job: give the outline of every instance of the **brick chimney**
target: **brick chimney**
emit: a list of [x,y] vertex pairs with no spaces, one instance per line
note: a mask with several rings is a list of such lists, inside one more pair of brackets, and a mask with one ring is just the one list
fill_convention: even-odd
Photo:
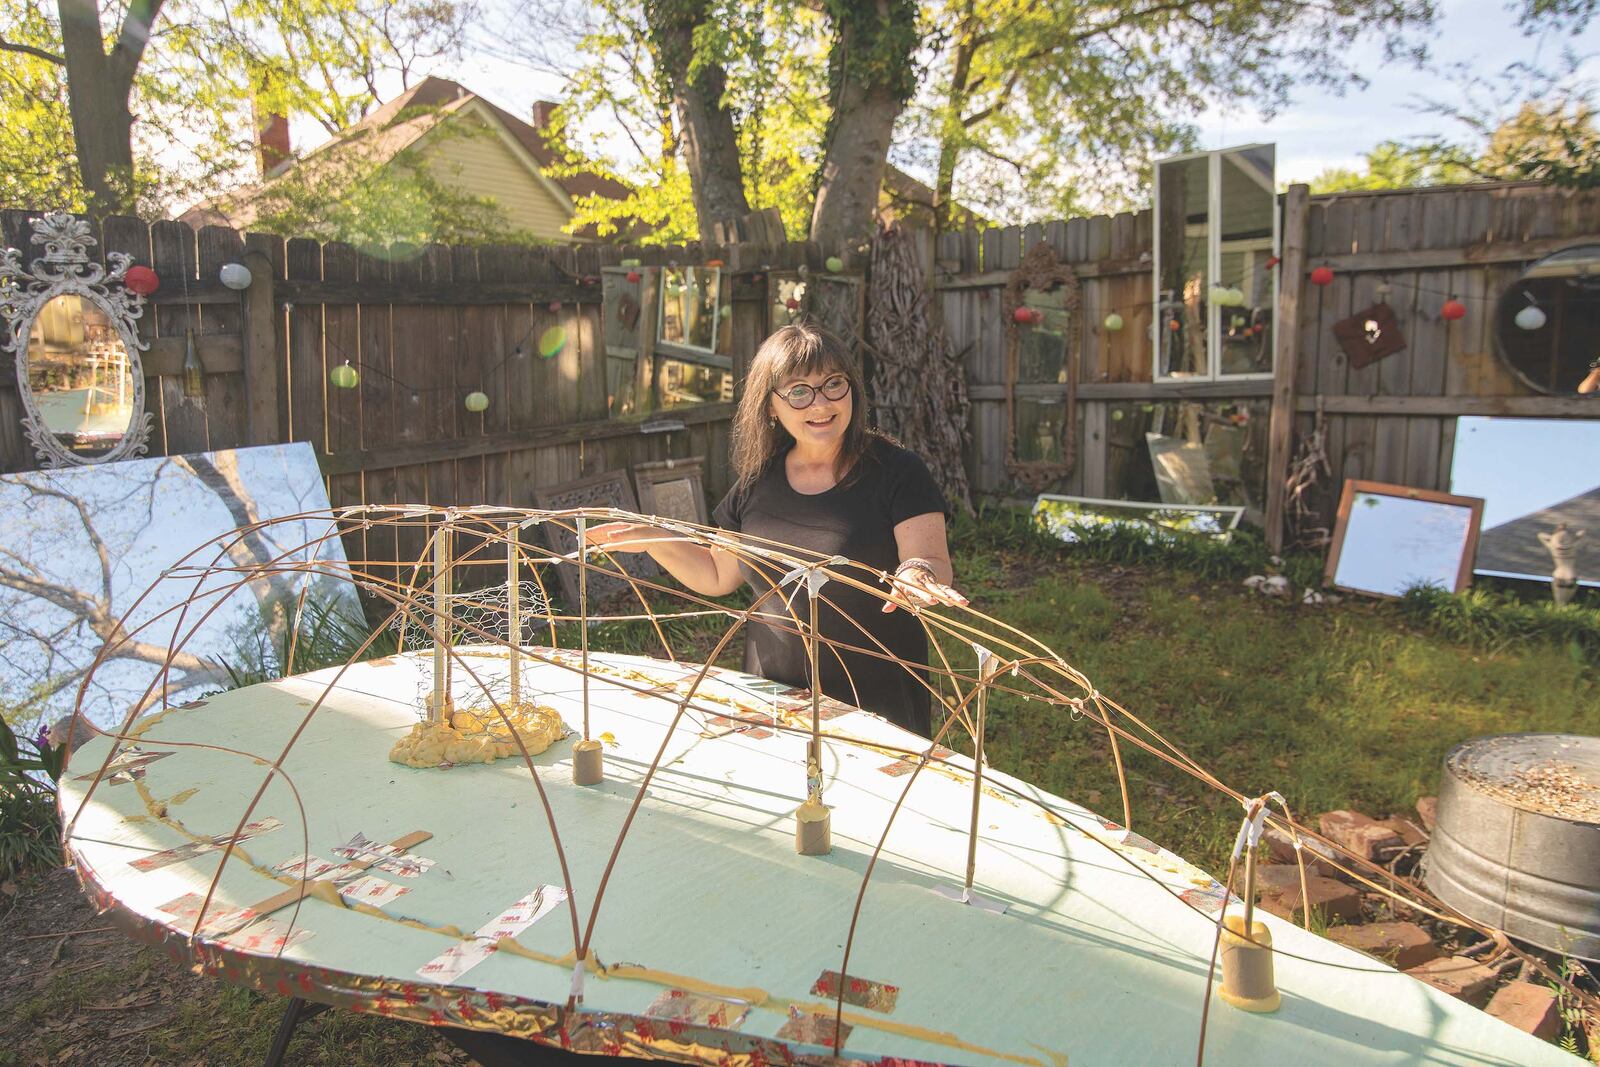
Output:
[[286,115],[271,113],[263,114],[257,109],[254,114],[257,130],[257,158],[260,174],[263,179],[269,177],[275,168],[291,157],[290,127]]
[[547,129],[557,109],[560,105],[555,102],[541,100],[534,103],[532,107],[531,123],[535,128],[542,131]]

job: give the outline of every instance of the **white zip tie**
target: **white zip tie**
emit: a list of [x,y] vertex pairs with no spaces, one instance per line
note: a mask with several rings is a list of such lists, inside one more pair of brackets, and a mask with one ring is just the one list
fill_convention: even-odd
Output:
[[585,962],[582,958],[575,961],[573,973],[569,988],[569,998],[575,1003],[581,1003],[583,999],[583,993],[586,974]]
[[1265,796],[1244,803],[1246,814],[1242,822],[1233,847],[1230,860],[1237,861],[1247,843],[1252,849],[1258,844],[1263,833],[1267,808]]

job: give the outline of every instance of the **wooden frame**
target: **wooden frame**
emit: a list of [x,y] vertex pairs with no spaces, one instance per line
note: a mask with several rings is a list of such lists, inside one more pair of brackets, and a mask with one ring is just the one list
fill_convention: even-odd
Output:
[[[641,513],[703,525],[710,523],[703,482],[704,457],[694,457],[649,462],[636,465],[632,471]],[[689,508],[682,507],[684,490],[674,488],[687,482]]]
[[[1076,343],[1078,333],[1079,289],[1076,275],[1070,267],[1059,261],[1050,245],[1040,242],[1027,251],[1019,267],[1013,272],[1002,294],[1001,313],[1006,333],[1006,417],[1005,466],[1012,479],[1036,491],[1070,474],[1076,462],[1077,398],[1076,393],[1078,373]],[[1062,290],[1062,311],[1071,319],[1070,326],[1063,334],[1065,383],[1063,393],[1063,418],[1057,434],[1062,460],[1055,462],[1018,460],[1016,445],[1020,324],[1016,321],[1015,310],[1025,305],[1027,293],[1053,291]]]
[[1365,480],[1348,479],[1344,482],[1324,576],[1324,584],[1342,591],[1397,600],[1397,595],[1336,584],[1335,579],[1344,547],[1356,494],[1361,493],[1467,508],[1470,513],[1452,593],[1470,587],[1484,505],[1483,499],[1412,487]]
[[[533,491],[535,506],[542,510],[562,510],[581,507],[613,507],[630,512],[638,512],[638,506],[626,475],[621,471],[609,471],[552,486],[537,488]],[[573,531],[551,522],[543,522],[538,528],[545,543],[557,554],[571,553],[577,549],[577,537]],[[628,587],[624,580],[591,571],[586,582],[590,605],[596,604]],[[636,578],[653,579],[661,573],[653,559],[645,553],[625,553],[611,557],[629,574]],[[565,602],[575,608],[579,602],[578,567],[557,566],[555,570]]]

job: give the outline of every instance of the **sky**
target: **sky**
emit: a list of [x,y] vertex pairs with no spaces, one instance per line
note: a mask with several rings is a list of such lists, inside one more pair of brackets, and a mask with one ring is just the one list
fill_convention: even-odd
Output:
[[1600,454],[1600,420],[1583,420],[1465,417],[1458,420],[1450,484],[1452,493],[1486,499],[1481,528],[1487,529],[1583,493],[1600,484],[1600,470],[1595,463]]
[[[1298,89],[1290,105],[1268,122],[1250,109],[1216,107],[1200,118],[1201,146],[1210,149],[1257,142],[1276,142],[1279,183],[1307,180],[1328,167],[1358,167],[1364,153],[1381,140],[1460,134],[1462,128],[1420,106],[1425,99],[1452,98],[1452,85],[1446,80],[1403,63],[1384,64],[1381,43],[1367,40],[1354,50],[1350,65],[1363,72],[1370,84],[1337,97],[1315,86]],[[1509,6],[1500,0],[1441,0],[1438,36],[1428,46],[1439,64],[1465,63],[1484,71],[1497,71],[1516,61],[1550,62],[1568,45],[1577,53],[1600,52],[1600,25],[1594,24],[1579,37],[1550,30],[1529,38],[1523,35]],[[1600,59],[1591,58],[1580,71],[1580,77],[1600,78]]]

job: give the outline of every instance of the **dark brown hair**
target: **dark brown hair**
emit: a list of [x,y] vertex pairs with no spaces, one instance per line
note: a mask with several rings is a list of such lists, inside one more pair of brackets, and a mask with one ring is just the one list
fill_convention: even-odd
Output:
[[732,427],[732,461],[736,489],[747,489],[794,443],[791,435],[769,415],[769,402],[775,389],[791,379],[813,375],[840,373],[850,380],[852,411],[845,433],[835,473],[842,482],[854,469],[875,435],[868,428],[863,382],[846,343],[834,333],[812,322],[803,320],[777,329],[759,347],[750,365]]

